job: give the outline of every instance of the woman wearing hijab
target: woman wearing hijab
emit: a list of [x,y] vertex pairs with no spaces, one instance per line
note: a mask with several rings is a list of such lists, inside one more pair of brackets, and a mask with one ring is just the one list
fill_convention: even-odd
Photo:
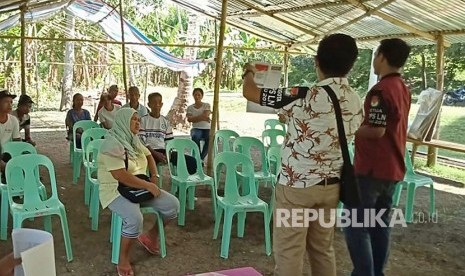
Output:
[[[141,142],[137,134],[140,128],[139,117],[135,109],[129,108],[122,108],[116,113],[114,124],[106,136],[98,157],[98,179],[100,183],[100,200],[103,208],[107,207],[123,219],[119,260],[117,267],[118,274],[123,276],[134,275],[130,262],[130,254],[131,248],[136,238],[151,254],[159,254],[158,231],[156,224],[145,234],[141,234],[143,227],[143,217],[139,207],[151,207],[160,212],[164,220],[165,224],[177,217],[179,206],[179,202],[177,198],[157,186],[157,172],[155,162],[150,152]],[[122,196],[118,190],[119,181],[129,187],[145,189],[152,193],[155,198],[139,203],[134,203]],[[135,176],[147,172],[148,167],[151,176],[149,182]],[[125,161],[127,158],[127,166]]]

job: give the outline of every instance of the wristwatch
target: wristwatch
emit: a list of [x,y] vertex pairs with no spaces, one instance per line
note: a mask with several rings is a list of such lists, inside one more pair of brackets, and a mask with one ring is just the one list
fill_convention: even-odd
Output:
[[248,69],[247,71],[246,69],[242,76],[242,79],[246,78],[244,77],[249,73],[253,73],[251,74],[255,75],[255,72],[252,70]]

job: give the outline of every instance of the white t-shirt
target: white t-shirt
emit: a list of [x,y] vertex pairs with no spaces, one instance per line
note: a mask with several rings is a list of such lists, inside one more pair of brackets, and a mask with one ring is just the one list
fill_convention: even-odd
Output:
[[121,109],[121,106],[117,105],[113,105],[114,107],[112,111],[108,111],[105,107],[101,108],[98,114],[99,121],[102,123],[107,123],[110,129],[111,128],[113,124],[115,117],[116,112],[120,109]]
[[[143,105],[139,103],[138,106],[138,108],[136,109],[140,118],[141,118],[149,113],[148,108]],[[123,108],[130,107],[130,103],[128,103],[122,106]]]
[[173,132],[169,122],[164,116],[160,115],[159,118],[152,117],[149,113],[147,115],[141,118],[141,122],[139,135],[146,146],[148,146],[153,149],[165,149],[165,141],[168,140],[173,139]]
[[8,114],[8,118],[6,122],[4,124],[0,123],[0,143],[2,146],[8,142],[13,140],[14,139],[19,139],[21,138],[19,130],[19,123],[18,119],[14,116],[10,114]]
[[[193,116],[195,117],[200,115],[204,113],[204,111],[208,110],[209,111],[211,110],[210,105],[211,104],[206,103],[202,103],[202,105],[200,108],[196,108],[195,105],[196,104],[190,105],[187,109],[187,115],[189,116]],[[200,121],[202,122],[193,123],[192,126],[193,128],[202,129],[210,129],[210,122],[204,121]]]

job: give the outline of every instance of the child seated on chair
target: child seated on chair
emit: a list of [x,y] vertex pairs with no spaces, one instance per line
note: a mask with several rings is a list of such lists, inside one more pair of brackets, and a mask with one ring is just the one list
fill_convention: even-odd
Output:
[[[77,93],[73,96],[72,103],[72,108],[68,111],[65,122],[67,130],[67,140],[73,141],[73,127],[76,122],[83,120],[91,120],[90,114],[88,110],[82,108],[84,102],[84,98],[82,94]],[[82,129],[76,129],[76,141],[74,141],[76,144],[76,148],[81,148],[81,139]]]
[[36,145],[34,141],[31,139],[30,133],[30,129],[31,121],[29,114],[30,110],[32,107],[33,102],[30,96],[26,95],[21,95],[18,101],[17,108],[10,113],[18,119],[19,123],[19,130],[20,132],[23,128],[25,132],[25,136],[23,140],[23,141],[31,144],[34,146]]
[[[150,151],[156,162],[157,163],[162,162],[163,164],[167,162],[165,145],[166,141],[173,139],[173,133],[169,122],[166,117],[162,116],[160,113],[163,105],[161,93],[151,93],[148,97],[148,104],[151,112],[141,118],[141,127],[140,136],[144,143]],[[196,161],[194,157],[185,154],[187,169],[190,174],[194,174],[197,168]],[[176,166],[177,163],[177,155],[173,152],[170,157],[171,163]]]

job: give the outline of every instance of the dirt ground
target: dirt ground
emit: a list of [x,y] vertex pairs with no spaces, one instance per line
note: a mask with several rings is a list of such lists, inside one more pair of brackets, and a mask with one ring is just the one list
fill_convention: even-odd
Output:
[[[272,256],[266,256],[264,249],[263,220],[260,215],[251,215],[247,217],[246,230],[244,238],[236,238],[233,233],[231,241],[229,259],[225,260],[219,257],[221,240],[212,240],[213,228],[210,199],[202,196],[204,192],[200,189],[194,211],[187,211],[185,227],[179,227],[174,223],[165,228],[167,243],[167,257],[163,259],[150,255],[140,246],[136,245],[133,251],[134,268],[137,275],[171,275],[176,276],[246,266],[252,266],[264,275],[272,275],[274,263]],[[56,128],[62,126],[64,113],[57,112],[37,113],[33,117],[33,124],[40,128],[32,134],[38,145],[38,151],[50,157],[55,165],[60,200],[65,204],[67,211],[74,257],[73,262],[67,263],[61,229],[58,218],[53,218],[53,231],[55,242],[57,275],[93,275],[97,276],[116,275],[115,266],[110,262],[111,246],[109,242],[110,224],[110,213],[108,209],[101,211],[99,228],[97,232],[91,231],[87,208],[83,202],[83,176],[76,185],[72,185],[72,172],[68,157],[68,146],[64,138],[64,131]],[[438,212],[438,223],[423,223],[411,224],[406,228],[394,228],[392,234],[392,251],[385,275],[422,275],[465,275],[465,238],[463,234],[465,227],[465,190],[462,183],[455,183],[441,179],[436,179],[436,204]],[[222,114],[225,121],[221,127],[238,130],[241,135],[259,136],[265,119],[273,115],[254,115],[232,112]],[[351,263],[342,234],[338,229],[335,236],[335,247],[337,258],[338,275],[350,275]],[[418,188],[414,207],[416,212],[428,212],[429,196],[427,188]],[[11,237],[6,241],[0,241],[0,257],[11,250]],[[42,228],[42,221],[37,218],[34,222],[26,221],[23,227]],[[164,189],[169,189],[168,171],[164,171]],[[147,215],[145,219],[145,228],[149,228],[154,219]],[[400,207],[404,209],[405,195],[404,191]],[[269,197],[270,191],[265,189],[264,195]],[[250,123],[244,128],[244,120]]]

